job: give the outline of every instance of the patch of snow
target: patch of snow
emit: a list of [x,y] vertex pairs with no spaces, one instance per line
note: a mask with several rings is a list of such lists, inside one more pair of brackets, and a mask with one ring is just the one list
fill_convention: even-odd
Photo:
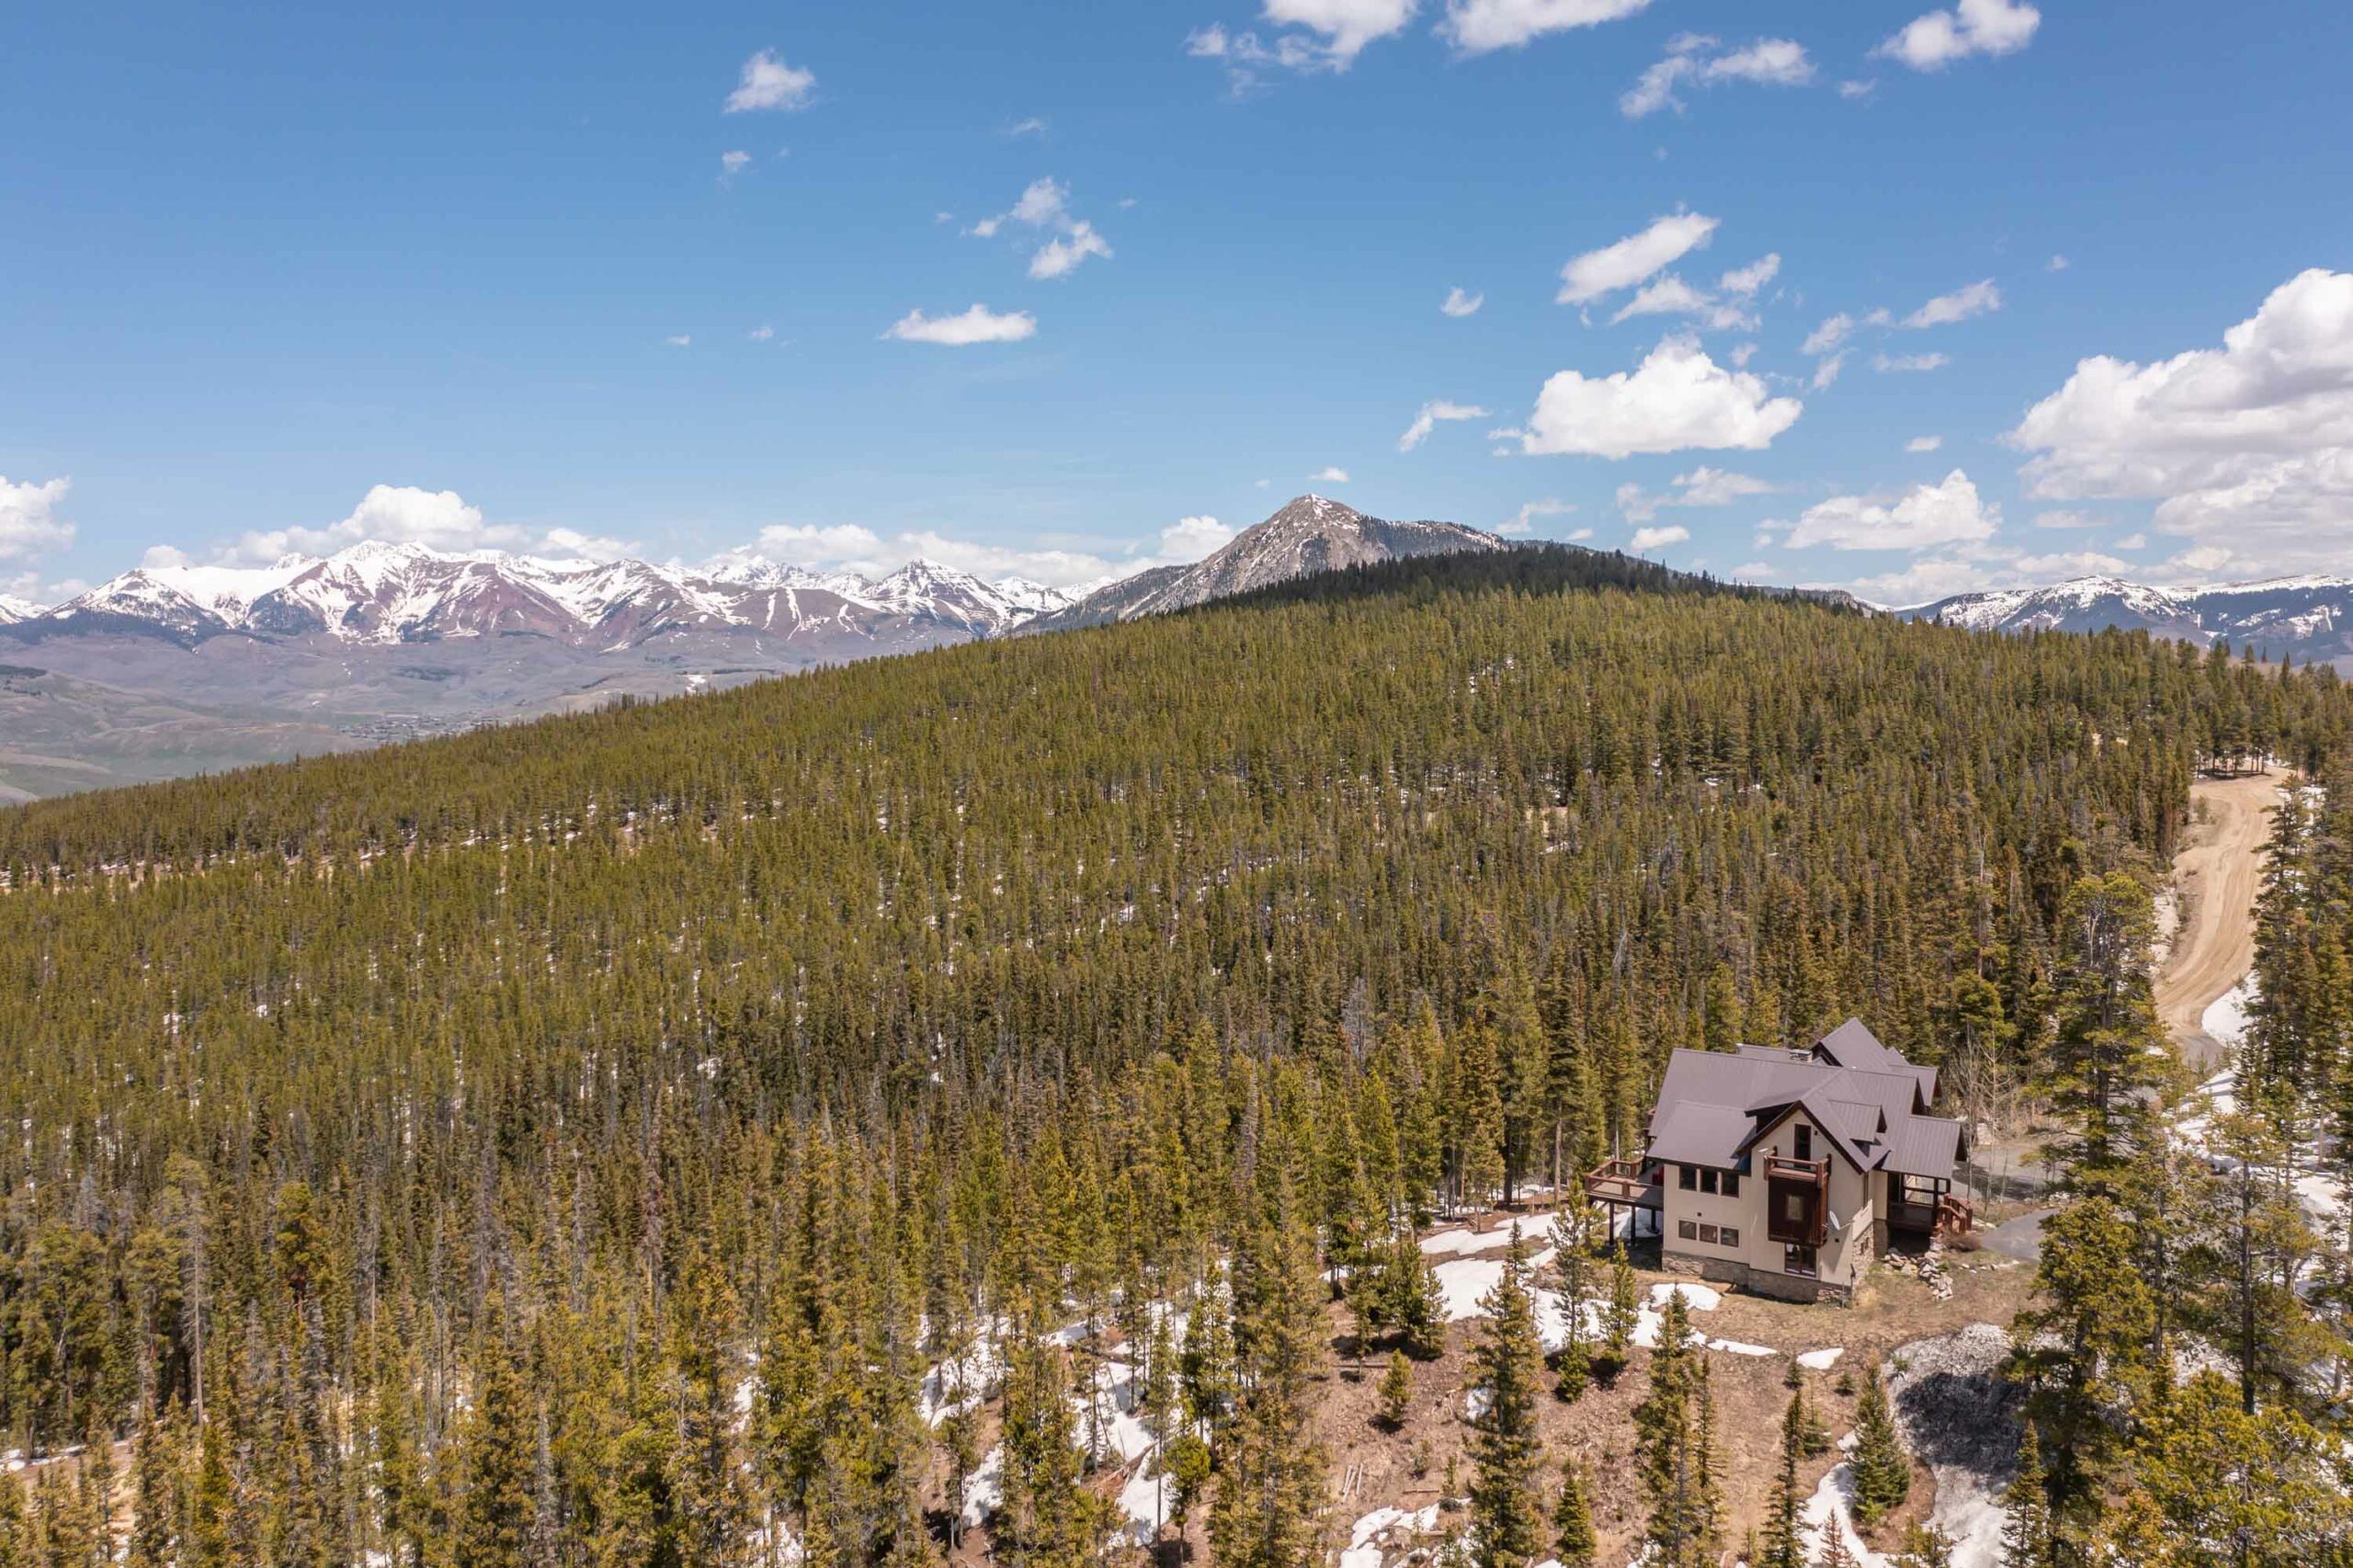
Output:
[[2200,1028],[2225,1049],[2234,1049],[2243,1041],[2250,1022],[2250,1010],[2254,998],[2254,982],[2251,976],[2206,1007],[2200,1020]]
[[1832,1531],[1840,1536],[1858,1568],[1887,1568],[1888,1558],[1869,1549],[1856,1531],[1850,1514],[1854,1486],[1850,1464],[1841,1463],[1826,1474],[1802,1511],[1802,1522],[1812,1540],[1808,1561],[1817,1561],[1826,1549]]
[[1409,1511],[1392,1506],[1380,1507],[1358,1518],[1352,1528],[1349,1546],[1339,1554],[1340,1568],[1381,1568],[1384,1542],[1401,1543],[1398,1539],[1428,1533],[1436,1528],[1440,1508],[1435,1503],[1420,1510]]
[[1772,1347],[1722,1339],[1711,1338],[1705,1341],[1708,1348],[1729,1354],[1757,1358],[1769,1357],[1781,1354]]
[[1513,1233],[1509,1227],[1481,1233],[1459,1227],[1438,1232],[1422,1239],[1419,1245],[1425,1256],[1468,1256],[1490,1250],[1499,1250],[1508,1246]]
[[1846,1353],[1846,1348],[1841,1346],[1822,1349],[1802,1353],[1797,1358],[1799,1366],[1811,1370],[1827,1370],[1834,1367]]
[[1677,1294],[1682,1296],[1687,1311],[1710,1312],[1717,1310],[1722,1304],[1722,1293],[1707,1286],[1677,1281],[1656,1283],[1650,1288],[1650,1300],[1653,1306],[1663,1311],[1671,1296]]

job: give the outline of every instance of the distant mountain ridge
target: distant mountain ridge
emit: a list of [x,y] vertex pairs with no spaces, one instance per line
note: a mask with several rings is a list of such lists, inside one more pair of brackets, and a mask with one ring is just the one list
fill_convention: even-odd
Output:
[[323,558],[290,557],[267,566],[143,565],[53,608],[0,601],[0,665],[19,672],[0,697],[0,798],[179,774],[391,741],[634,698],[675,696],[858,659],[1183,608],[1323,570],[1449,551],[1505,550],[1498,537],[1454,524],[1375,520],[1326,497],[1301,496],[1199,563],[1152,567],[1079,598],[1017,576],[994,581],[920,559],[876,579],[737,556],[694,567],[637,560],[569,561],[369,541]]
[[2313,575],[2184,588],[2159,587],[2096,574],[2042,586],[1993,590],[1961,595],[1896,611],[1898,615],[1977,630],[2000,631],[2135,630],[2202,646],[2226,642],[2234,650],[2251,649],[2266,657],[2336,663],[2353,662],[2353,577]]
[[932,623],[968,636],[997,635],[1073,601],[1059,591],[1015,577],[997,584],[921,559],[875,581],[751,560],[687,569],[639,561],[551,561],[495,551],[448,552],[418,545],[366,542],[322,559],[291,556],[269,567],[156,566],[133,569],[51,610],[11,604],[6,627],[19,637],[46,639],[92,632],[156,635],[187,645],[230,634],[276,641],[317,637],[339,642],[383,645],[518,633],[617,651],[666,631],[745,629],[785,637],[874,634],[893,622]]

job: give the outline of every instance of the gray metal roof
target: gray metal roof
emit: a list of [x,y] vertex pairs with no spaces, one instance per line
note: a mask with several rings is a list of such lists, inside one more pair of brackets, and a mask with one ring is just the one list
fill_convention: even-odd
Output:
[[1653,1130],[1649,1154],[1654,1160],[1727,1167],[1736,1162],[1738,1149],[1749,1131],[1752,1118],[1738,1108],[1687,1100],[1669,1105],[1662,1104],[1660,1119]]
[[1649,1158],[1677,1163],[1730,1167],[1792,1106],[1802,1107],[1849,1162],[1863,1171],[1881,1167],[1920,1176],[1951,1178],[1963,1142],[1959,1122],[1921,1115],[1934,1091],[1935,1074],[1879,1042],[1859,1021],[1850,1019],[1806,1052],[1743,1045],[1731,1053],[1677,1050],[1672,1054],[1651,1123]]
[[1958,1120],[1915,1116],[1907,1118],[1893,1129],[1883,1165],[1891,1172],[1925,1177],[1951,1180],[1964,1144],[1961,1124]]

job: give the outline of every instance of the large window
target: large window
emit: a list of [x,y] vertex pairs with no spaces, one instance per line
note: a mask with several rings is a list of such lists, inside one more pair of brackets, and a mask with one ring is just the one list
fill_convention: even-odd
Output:
[[1722,1244],[1728,1248],[1738,1248],[1741,1244],[1739,1230],[1734,1227],[1725,1226],[1721,1231]]
[[1794,1276],[1815,1278],[1818,1274],[1816,1247],[1791,1244],[1785,1246],[1785,1272]]
[[1678,1239],[1689,1241],[1698,1239],[1698,1227],[1696,1221],[1688,1220],[1677,1221],[1677,1232]]
[[1698,1183],[1698,1173],[1693,1165],[1684,1165],[1678,1168],[1678,1187],[1683,1190],[1696,1190]]
[[1728,1198],[1735,1198],[1739,1196],[1741,1177],[1735,1173],[1725,1173],[1722,1179],[1722,1194]]
[[1793,1126],[1792,1130],[1794,1156],[1802,1161],[1813,1159],[1812,1140],[1813,1129],[1807,1124],[1800,1123]]
[[1719,1173],[1713,1169],[1702,1169],[1699,1174],[1699,1190],[1707,1194],[1716,1194],[1719,1190]]

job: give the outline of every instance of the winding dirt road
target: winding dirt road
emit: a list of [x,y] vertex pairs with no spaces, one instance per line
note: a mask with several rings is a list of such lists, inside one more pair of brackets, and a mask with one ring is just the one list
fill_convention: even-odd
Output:
[[2234,778],[2200,778],[2193,786],[2193,803],[2203,808],[2205,820],[2194,822],[2175,863],[2175,882],[2180,902],[2180,918],[2167,959],[2153,987],[2159,1018],[2187,1061],[2202,1071],[2213,1065],[2222,1049],[2201,1027],[2206,1007],[2235,987],[2253,967],[2253,911],[2263,849],[2269,833],[2271,813],[2286,775],[2271,773]]

